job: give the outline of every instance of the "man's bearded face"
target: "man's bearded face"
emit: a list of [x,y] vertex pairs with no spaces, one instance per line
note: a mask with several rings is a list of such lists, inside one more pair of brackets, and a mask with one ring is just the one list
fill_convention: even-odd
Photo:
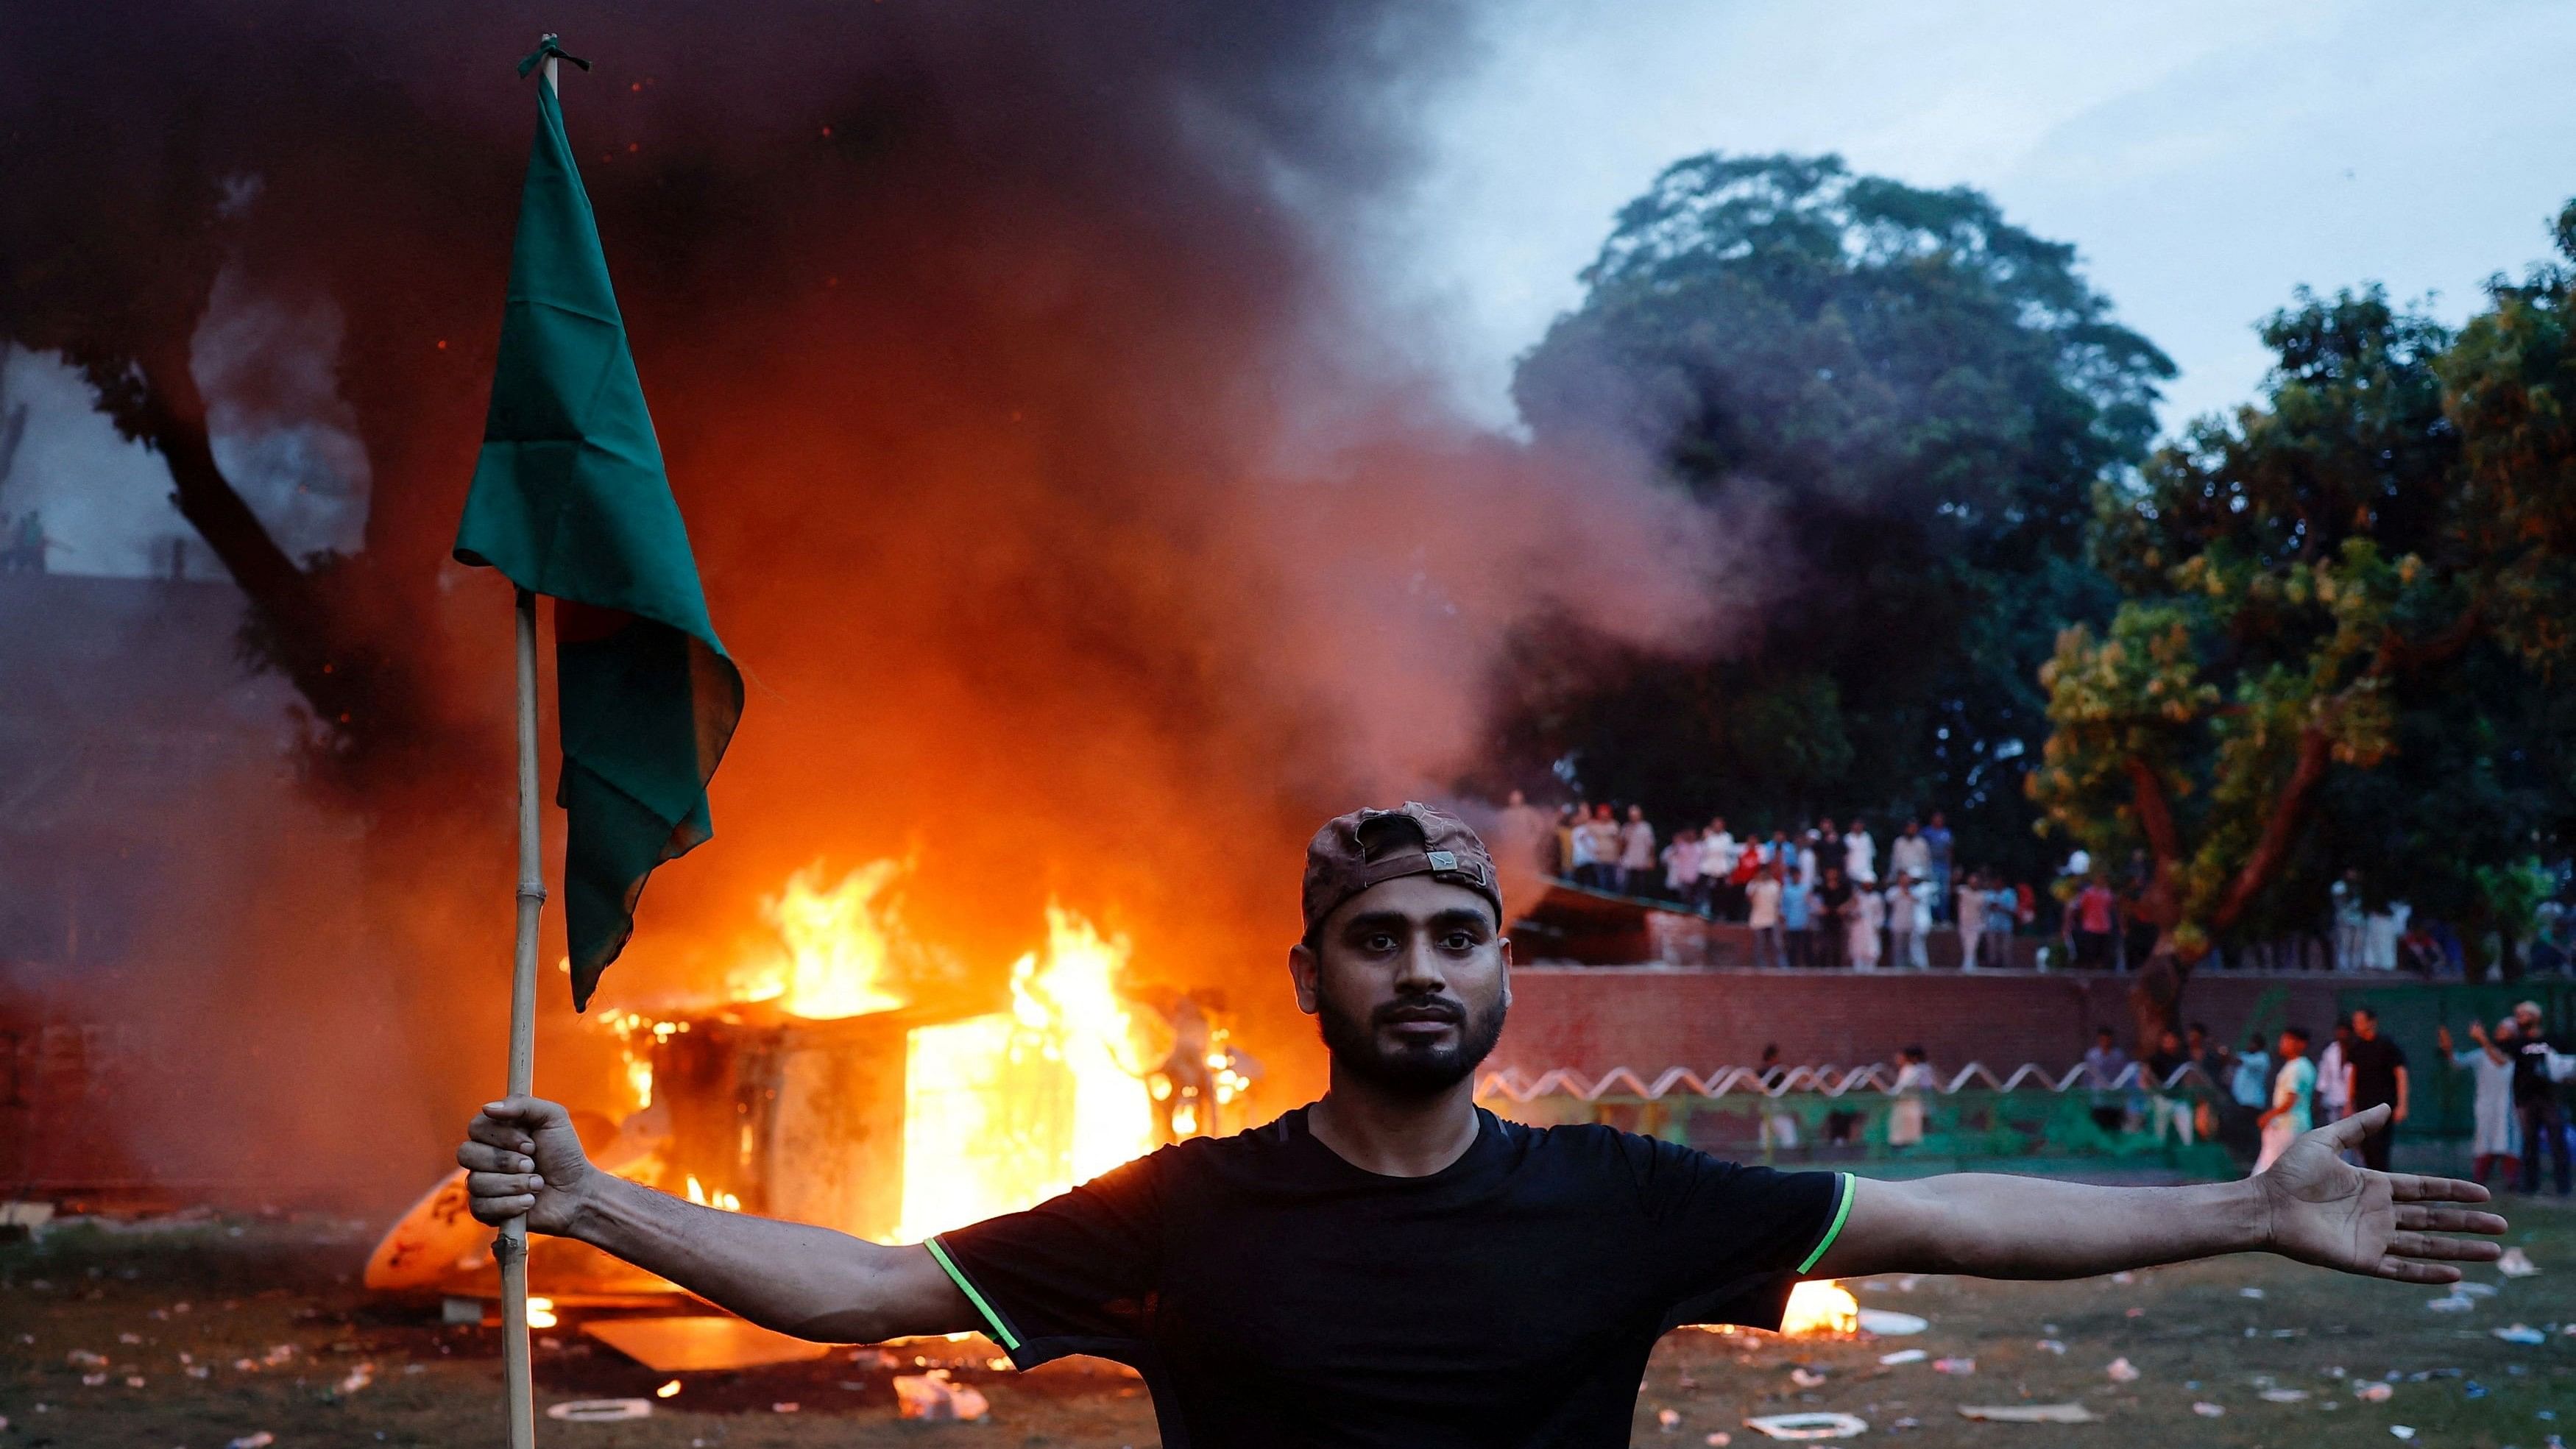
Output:
[[1454,1087],[1492,1052],[1508,1016],[1507,955],[1487,902],[1472,892],[1422,876],[1382,883],[1336,911],[1317,936],[1314,999],[1321,1035],[1338,1071],[1395,1096],[1432,1096]]

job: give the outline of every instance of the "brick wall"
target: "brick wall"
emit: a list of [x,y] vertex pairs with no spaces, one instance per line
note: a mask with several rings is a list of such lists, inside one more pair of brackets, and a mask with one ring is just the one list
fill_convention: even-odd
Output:
[[[2077,1063],[2097,1025],[2110,1025],[2129,1046],[2128,978],[2097,973],[1879,973],[1746,971],[1642,967],[1533,967],[1516,970],[1510,1024],[1491,1062],[1531,1074],[1564,1066],[1592,1076],[1621,1065],[1649,1075],[1675,1065],[1702,1071],[1722,1065],[1753,1065],[1766,1042],[1776,1042],[1790,1064],[1852,1064],[1890,1059],[1909,1042],[1923,1045],[1936,1065],[1955,1067],[1974,1060],[2002,1070],[2030,1061],[2058,1071]],[[2203,973],[2189,985],[2184,1015],[2207,1023],[2220,1040],[2241,1045],[2249,1018],[2271,998],[2271,1020],[2325,1032],[2336,1009],[2336,990],[2360,984],[2347,977]]]

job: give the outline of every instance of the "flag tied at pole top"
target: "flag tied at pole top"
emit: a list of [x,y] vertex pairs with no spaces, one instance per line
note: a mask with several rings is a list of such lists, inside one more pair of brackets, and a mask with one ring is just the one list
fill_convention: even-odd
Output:
[[539,119],[524,187],[485,436],[453,552],[464,564],[495,567],[520,587],[555,598],[562,771],[556,801],[568,814],[564,890],[575,1003],[581,1009],[633,933],[635,909],[650,871],[711,837],[706,787],[741,716],[742,678],[715,634],[611,285],[593,213],[576,168],[552,85],[537,84]]

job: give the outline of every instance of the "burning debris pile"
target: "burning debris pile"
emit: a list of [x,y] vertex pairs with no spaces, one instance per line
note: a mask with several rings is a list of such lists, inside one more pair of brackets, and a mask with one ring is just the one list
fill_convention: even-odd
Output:
[[[1233,1130],[1259,1069],[1199,997],[1134,990],[1131,942],[1058,905],[1047,909],[1045,943],[1021,955],[995,984],[980,985],[963,961],[907,929],[900,904],[906,863],[879,859],[829,884],[819,866],[798,872],[761,909],[778,949],[727,974],[723,996],[656,1011],[606,1010],[598,1024],[619,1039],[631,1101],[623,1118],[575,1114],[600,1167],[711,1207],[819,1223],[877,1241],[902,1242],[1034,1203],[1182,1136]],[[486,1296],[497,1288],[483,1232],[463,1211],[461,1173],[424,1198],[380,1244],[366,1280],[377,1291]],[[532,1273],[554,1303],[607,1306],[674,1289],[574,1243],[546,1243],[532,1257]]]

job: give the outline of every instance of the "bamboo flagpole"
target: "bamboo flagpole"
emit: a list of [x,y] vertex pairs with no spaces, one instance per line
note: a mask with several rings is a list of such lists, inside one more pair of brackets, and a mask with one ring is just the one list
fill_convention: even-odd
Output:
[[[543,879],[539,801],[536,594],[523,585],[515,589],[515,638],[518,870],[510,1027],[506,1072],[508,1097],[532,1096],[538,935],[546,892]],[[534,1449],[532,1362],[528,1329],[527,1222],[523,1215],[504,1223],[493,1248],[501,1279],[502,1347],[509,1449]],[[543,83],[560,100],[557,60],[549,54],[543,63]],[[539,43],[549,46],[556,38],[549,33]]]
[[[634,932],[634,910],[650,872],[712,837],[705,789],[742,713],[741,676],[715,634],[636,371],[596,226],[563,125],[556,87],[560,62],[588,69],[547,34],[517,68],[522,78],[543,71],[484,438],[453,553],[466,566],[493,567],[515,584],[516,729],[519,843],[507,1095],[532,1095],[539,930],[547,896],[539,825],[537,595],[556,600],[555,699],[562,748],[557,797],[565,812],[562,900],[574,1008],[581,1011]],[[502,1280],[502,1345],[511,1449],[534,1449],[525,1217],[503,1224],[493,1249]]]
[[[518,880],[516,888],[516,929],[506,1095],[519,1098],[533,1093],[534,1028],[539,924],[545,897],[540,850],[537,723],[537,595],[525,587],[516,589],[516,733],[518,804]],[[534,1449],[532,1369],[528,1331],[527,1224],[524,1216],[505,1222],[493,1247],[501,1278],[502,1346],[510,1449]],[[553,62],[547,62],[547,84],[553,84]]]

